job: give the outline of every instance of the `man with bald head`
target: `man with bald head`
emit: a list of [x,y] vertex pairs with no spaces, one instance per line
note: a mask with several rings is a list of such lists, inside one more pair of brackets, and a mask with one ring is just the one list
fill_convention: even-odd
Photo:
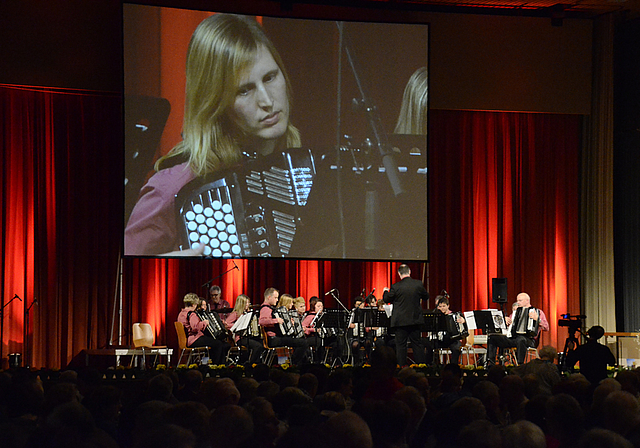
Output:
[[[528,347],[535,347],[541,331],[549,331],[549,325],[543,310],[532,308],[530,296],[527,293],[523,292],[517,295],[516,306],[513,313],[505,319],[507,326],[511,326],[511,334],[503,335],[490,335],[488,339],[487,350],[487,354],[488,358],[487,363],[490,367],[495,362],[498,348],[516,348],[516,357],[518,364],[523,364],[525,359],[526,354]],[[533,335],[526,332],[522,332],[512,324],[517,314],[518,308],[529,309],[528,315],[522,316],[525,322],[529,319],[538,320],[538,329],[537,334]],[[521,319],[515,324],[520,323]]]

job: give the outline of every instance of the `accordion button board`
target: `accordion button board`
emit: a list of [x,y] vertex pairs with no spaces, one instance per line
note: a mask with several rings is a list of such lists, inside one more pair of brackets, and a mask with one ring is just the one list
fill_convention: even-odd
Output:
[[180,191],[177,201],[179,226],[183,228],[181,249],[193,248],[196,244],[205,244],[205,256],[220,257],[279,257],[288,256],[300,222],[300,207],[306,206],[316,173],[313,155],[309,149],[291,149],[247,162],[240,170],[228,173],[222,177],[211,181],[207,179],[190,183]]

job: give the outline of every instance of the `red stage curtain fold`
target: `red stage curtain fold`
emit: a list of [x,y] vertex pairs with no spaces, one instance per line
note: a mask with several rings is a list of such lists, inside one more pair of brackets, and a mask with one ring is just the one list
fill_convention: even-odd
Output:
[[[15,292],[25,300],[8,306],[2,352],[15,351],[23,353],[25,365],[63,367],[83,349],[105,346],[109,339],[110,312],[115,292],[122,227],[122,132],[120,95],[104,93],[10,86],[0,86],[0,106],[3,129],[1,140],[3,159],[1,184],[3,192],[1,228],[4,247],[0,279],[4,304]],[[36,298],[38,302],[30,311],[29,345],[25,347],[23,331],[26,310]]]

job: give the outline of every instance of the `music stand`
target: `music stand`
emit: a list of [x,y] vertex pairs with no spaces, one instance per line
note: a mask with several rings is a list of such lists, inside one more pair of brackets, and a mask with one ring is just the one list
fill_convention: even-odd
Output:
[[323,313],[316,323],[316,327],[323,326],[321,327],[326,328],[345,329],[348,325],[348,319],[347,314],[345,311],[338,309],[324,309]]
[[499,324],[496,328],[496,323],[494,320],[493,314],[491,310],[476,310],[473,312],[476,323],[476,328],[481,330],[483,334],[492,334],[501,333],[500,326]]
[[390,319],[384,310],[372,309],[365,309],[364,320],[365,327],[371,328],[374,327],[390,327]]
[[[347,311],[339,309],[324,309],[323,313],[316,323],[316,327],[329,328],[336,329],[338,334],[337,337],[337,342],[339,346],[339,353],[348,353],[348,345],[346,340],[347,330],[349,323],[349,316]],[[335,356],[332,365],[333,368],[339,361],[340,365],[346,364],[345,363],[341,356]],[[342,334],[339,333],[341,330]]]
[[231,328],[230,331],[234,333],[242,331],[247,330],[250,324],[252,318],[255,311],[250,311],[240,316]]
[[447,330],[445,315],[442,312],[438,311],[436,312],[423,312],[424,321],[422,325],[421,332],[429,332],[433,333]]

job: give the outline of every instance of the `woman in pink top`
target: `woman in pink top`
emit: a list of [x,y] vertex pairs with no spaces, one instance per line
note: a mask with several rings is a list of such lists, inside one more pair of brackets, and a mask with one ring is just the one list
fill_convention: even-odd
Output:
[[[253,364],[258,362],[264,350],[263,342],[260,336],[252,336],[248,328],[235,333],[234,334],[234,339],[237,346],[244,346],[250,351],[249,362]],[[225,325],[229,331],[241,316],[250,311],[251,302],[249,297],[241,293],[236,299],[235,305],[233,310],[227,317],[225,321]]]

